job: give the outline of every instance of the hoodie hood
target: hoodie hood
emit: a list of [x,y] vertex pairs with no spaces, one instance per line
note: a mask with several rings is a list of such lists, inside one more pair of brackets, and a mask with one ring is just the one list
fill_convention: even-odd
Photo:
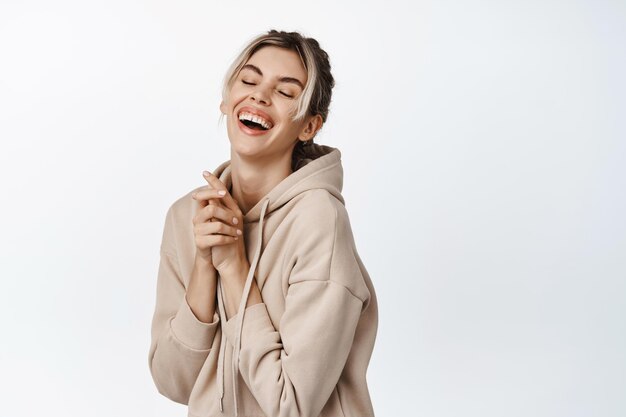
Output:
[[[341,162],[341,154],[338,148],[312,143],[301,148],[302,152],[295,162],[296,170],[278,184],[243,216],[244,223],[259,222],[256,248],[250,263],[250,269],[246,279],[240,305],[238,309],[236,328],[236,338],[231,365],[233,386],[235,415],[238,415],[237,405],[238,387],[239,357],[241,345],[241,336],[246,306],[251,286],[262,250],[263,234],[263,221],[268,214],[279,209],[293,198],[302,193],[314,189],[325,189],[343,204],[346,204],[341,193],[343,185],[343,168]],[[226,339],[222,334],[218,361],[217,380],[220,410],[223,411],[224,382],[224,365],[223,361]],[[225,185],[230,191],[232,187],[231,162],[230,159],[217,167],[214,173]],[[221,284],[221,279],[218,279],[218,310],[222,327],[227,322],[223,300],[224,296]]]
[[[277,209],[302,192],[313,189],[325,189],[340,201],[345,204],[341,191],[343,186],[343,169],[341,163],[341,154],[338,148],[313,143],[302,147],[305,154],[296,161],[297,170],[275,186],[272,190],[244,215],[244,223],[260,221],[262,208],[265,200],[270,200],[266,210],[266,215]],[[214,173],[226,186],[230,191],[232,187],[231,161],[228,160],[217,167]]]

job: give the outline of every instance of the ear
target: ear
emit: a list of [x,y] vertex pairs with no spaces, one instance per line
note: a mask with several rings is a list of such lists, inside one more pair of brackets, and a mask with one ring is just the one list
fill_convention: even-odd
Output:
[[221,112],[224,114],[226,114],[226,105],[223,100],[222,100],[219,107]]
[[323,124],[323,118],[318,114],[314,116],[311,116],[304,125],[302,130],[298,136],[298,139],[302,141],[307,141],[313,138],[322,126]]

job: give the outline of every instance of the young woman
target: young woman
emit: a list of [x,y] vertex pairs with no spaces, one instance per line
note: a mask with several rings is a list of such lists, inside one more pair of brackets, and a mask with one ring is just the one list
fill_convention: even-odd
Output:
[[343,172],[339,149],[313,143],[313,138],[326,120],[334,81],[327,55],[315,40],[297,33],[272,30],[253,39],[232,64],[225,77],[220,110],[226,117],[231,150],[230,159],[217,167],[213,173],[204,172],[205,183],[176,200],[167,211],[162,239],[149,360],[150,371],[160,394],[188,406],[188,416],[297,417],[368,417],[374,414],[365,376],[375,342],[378,320],[376,295],[369,276],[357,252],[342,192]]

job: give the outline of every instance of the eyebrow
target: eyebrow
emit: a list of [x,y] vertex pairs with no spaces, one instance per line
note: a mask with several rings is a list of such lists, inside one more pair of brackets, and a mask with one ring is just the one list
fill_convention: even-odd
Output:
[[[292,83],[297,85],[302,89],[304,90],[304,86],[302,82],[295,78],[291,77],[284,76],[277,79],[281,82]],[[252,70],[253,71],[258,74],[258,75],[263,76],[263,74],[261,70],[256,66],[251,64],[245,64],[241,69],[241,70],[246,69]]]

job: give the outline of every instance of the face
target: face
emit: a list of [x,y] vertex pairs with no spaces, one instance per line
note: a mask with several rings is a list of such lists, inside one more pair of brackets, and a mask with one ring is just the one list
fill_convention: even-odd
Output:
[[297,122],[292,121],[291,116],[297,100],[302,92],[307,80],[307,73],[296,52],[272,46],[265,46],[254,53],[237,75],[231,88],[228,101],[220,103],[220,110],[226,115],[229,140],[234,151],[242,155],[251,156],[283,156],[290,153],[298,140],[307,140],[313,137],[322,124],[321,116],[308,116]]

